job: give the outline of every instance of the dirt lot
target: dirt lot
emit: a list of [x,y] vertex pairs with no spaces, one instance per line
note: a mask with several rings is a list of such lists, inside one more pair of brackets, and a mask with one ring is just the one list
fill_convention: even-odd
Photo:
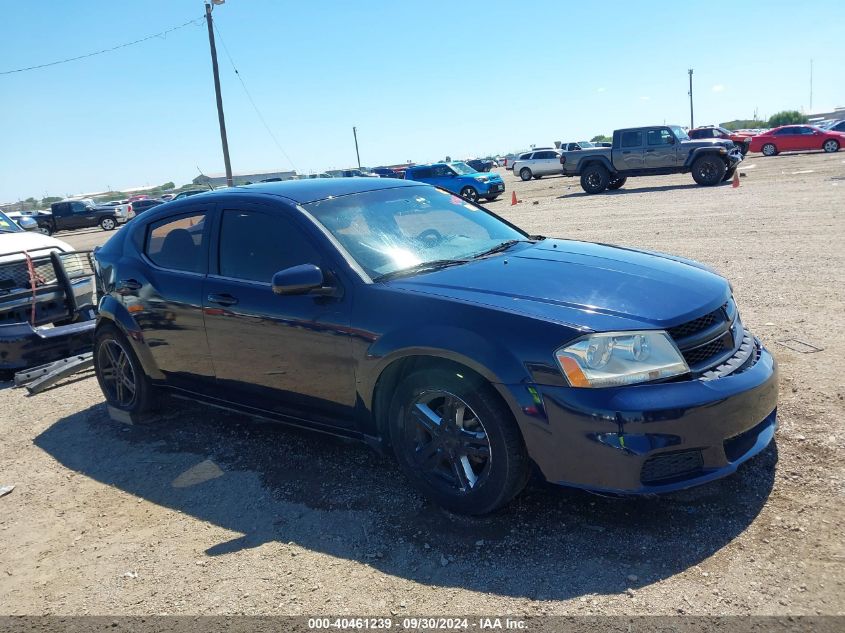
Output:
[[[0,501],[0,612],[16,614],[429,614],[841,614],[845,611],[844,482],[845,376],[845,151],[835,155],[751,156],[743,165],[742,187],[697,188],[688,175],[633,179],[620,192],[584,196],[576,180],[553,177],[521,184],[506,171],[507,198],[489,207],[533,232],[667,251],[707,262],[732,280],[744,322],[772,349],[781,367],[780,425],[776,445],[724,481],[657,499],[613,499],[535,484],[504,512],[490,518],[470,520],[447,516],[413,493],[392,463],[359,446],[190,405],[178,405],[146,428],[110,422],[94,379],[88,376],[29,399],[20,390],[0,389],[0,483],[18,486]],[[816,353],[798,353],[776,343],[794,337],[824,349]],[[89,231],[68,238],[82,247],[108,235]],[[512,189],[523,201],[510,207]]]

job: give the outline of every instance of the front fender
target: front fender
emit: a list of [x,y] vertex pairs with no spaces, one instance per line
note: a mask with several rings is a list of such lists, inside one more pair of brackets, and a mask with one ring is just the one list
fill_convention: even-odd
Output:
[[111,295],[105,295],[99,303],[97,330],[107,323],[115,325],[127,339],[140,362],[146,374],[155,380],[163,380],[164,376],[155,362],[145,341],[142,329],[127,308]]
[[[530,379],[525,367],[508,349],[470,330],[454,326],[433,325],[421,328],[397,330],[381,337],[371,345],[363,361],[360,376],[360,393],[368,408],[372,407],[373,397],[379,378],[387,367],[397,360],[417,356],[440,358],[464,365],[492,383],[519,383]],[[449,343],[448,349],[443,347],[445,341]]]

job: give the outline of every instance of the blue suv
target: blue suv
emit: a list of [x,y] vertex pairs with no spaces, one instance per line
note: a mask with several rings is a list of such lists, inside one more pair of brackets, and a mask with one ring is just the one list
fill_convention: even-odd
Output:
[[405,174],[405,179],[432,184],[453,193],[458,194],[469,201],[476,202],[482,197],[492,202],[505,191],[505,186],[501,177],[494,173],[480,173],[465,163],[459,161],[451,163],[437,163],[429,165],[419,165],[408,168]]

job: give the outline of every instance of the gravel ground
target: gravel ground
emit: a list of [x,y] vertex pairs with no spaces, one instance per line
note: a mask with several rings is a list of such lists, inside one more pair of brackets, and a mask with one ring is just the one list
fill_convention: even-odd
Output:
[[[724,481],[660,498],[614,499],[534,483],[517,501],[496,516],[470,520],[445,514],[412,492],[393,464],[361,446],[192,405],[174,403],[163,416],[142,427],[110,421],[94,378],[84,375],[31,399],[11,388],[0,389],[0,484],[16,484],[14,491],[0,499],[0,612],[7,614],[481,614],[840,614],[844,612],[843,484],[845,337],[843,333],[845,153],[747,158],[741,187],[697,188],[688,175],[633,179],[619,192],[584,196],[576,179],[553,177],[522,184],[506,171],[507,196],[489,207],[532,232],[666,251],[707,262],[732,280],[744,322],[765,341],[781,365],[780,427],[776,444]],[[91,230],[62,238],[87,247],[109,235]],[[777,342],[796,338],[824,349],[816,353],[798,353]],[[509,205],[513,189],[523,202]]]

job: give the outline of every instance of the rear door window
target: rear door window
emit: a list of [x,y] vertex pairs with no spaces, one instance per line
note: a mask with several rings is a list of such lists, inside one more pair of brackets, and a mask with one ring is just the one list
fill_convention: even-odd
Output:
[[205,212],[161,220],[148,226],[145,254],[156,265],[166,269],[204,274],[206,266]]
[[621,147],[626,148],[637,148],[643,146],[643,135],[642,131],[626,131],[621,134]]

